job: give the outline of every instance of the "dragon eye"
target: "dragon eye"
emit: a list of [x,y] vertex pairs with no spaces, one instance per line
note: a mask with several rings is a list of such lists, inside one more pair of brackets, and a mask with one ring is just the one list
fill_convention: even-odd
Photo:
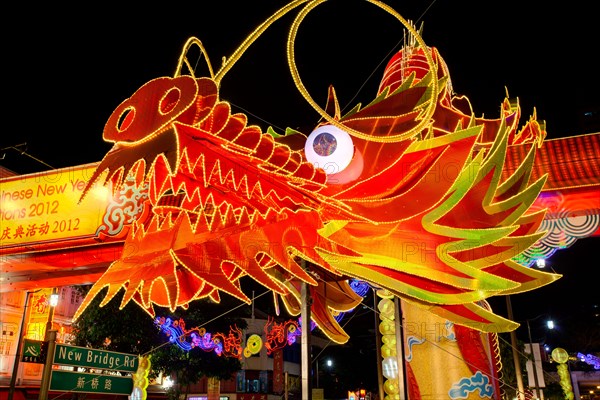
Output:
[[308,161],[314,164],[316,168],[321,168],[329,175],[341,172],[349,165],[352,160],[354,152],[354,147],[352,139],[348,133],[332,125],[323,125],[314,130],[309,136],[305,144],[305,155]]

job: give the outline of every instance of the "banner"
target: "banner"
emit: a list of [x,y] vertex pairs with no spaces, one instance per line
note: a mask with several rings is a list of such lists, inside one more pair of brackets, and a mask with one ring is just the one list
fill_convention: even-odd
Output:
[[[469,328],[457,325],[407,301],[401,300],[403,323],[403,355],[405,363],[408,398],[417,399],[479,400],[484,399],[497,400],[501,399],[499,380],[495,366],[497,359],[496,347],[491,339],[492,334],[473,330]],[[390,388],[395,385],[383,386],[387,394],[391,393]]]
[[284,369],[283,350],[278,348],[273,354],[273,393],[278,394],[283,392],[284,388]]
[[84,199],[79,203],[81,196],[89,178],[97,165],[91,164],[27,175],[11,177],[0,181],[0,247],[5,248],[95,236],[111,198],[110,188],[97,184],[92,188]]
[[[530,357],[526,363],[526,367],[528,380],[528,387],[534,387],[545,388],[545,384],[543,372],[542,360],[540,348],[540,343],[533,343],[533,358],[535,361],[535,369],[530,356],[531,354],[531,344],[524,344],[525,349],[525,353]],[[534,370],[535,370],[537,377],[537,385],[535,379]]]

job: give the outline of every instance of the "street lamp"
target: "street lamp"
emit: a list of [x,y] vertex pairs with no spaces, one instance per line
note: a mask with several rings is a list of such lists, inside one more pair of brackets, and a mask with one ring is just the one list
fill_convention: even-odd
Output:
[[[50,307],[51,307],[50,312],[53,312],[55,307],[57,306],[59,297],[57,293],[55,292],[53,292],[50,297],[49,303]],[[53,316],[50,316],[48,320],[49,324],[50,323],[51,325]]]
[[[525,400],[525,394],[523,382],[521,374],[521,368],[518,354],[517,345],[517,340],[515,330],[510,332],[511,346],[517,384],[517,388],[518,396],[519,400]],[[514,320],[511,303],[510,296],[507,294],[505,298],[507,307],[508,317],[510,320]]]
[[[320,388],[319,383],[319,360],[318,356],[317,356],[315,364],[316,386],[316,388]],[[326,358],[325,364],[327,368],[331,368],[333,365],[333,360],[329,358],[327,360]]]
[[174,383],[170,376],[167,376],[164,380],[162,384],[162,387],[167,390],[171,388],[172,387]]
[[47,400],[48,396],[54,352],[56,344],[56,337],[57,331],[52,329],[52,323],[54,314],[54,310],[58,303],[58,298],[57,289],[54,287],[48,304],[50,305],[46,326],[45,339],[44,339],[47,343],[47,348],[46,359],[43,370],[38,400]]

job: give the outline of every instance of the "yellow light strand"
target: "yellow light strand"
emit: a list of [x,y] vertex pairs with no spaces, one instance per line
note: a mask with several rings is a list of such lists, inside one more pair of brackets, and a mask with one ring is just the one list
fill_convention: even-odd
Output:
[[345,126],[332,118],[313,100],[301,80],[295,61],[295,54],[294,47],[296,35],[300,25],[308,13],[318,5],[326,0],[313,0],[303,8],[296,18],[289,32],[287,53],[288,63],[293,80],[296,86],[300,92],[307,101],[326,121],[340,129],[344,130],[350,134],[359,138],[376,142],[389,143],[413,138],[421,132],[427,125],[431,124],[431,119],[436,107],[436,100],[438,93],[437,68],[429,51],[425,43],[417,31],[399,14],[393,9],[387,5],[375,0],[365,0],[381,8],[398,19],[422,47],[429,66],[431,77],[431,97],[428,101],[427,109],[421,117],[421,121],[413,128],[407,132],[400,134],[382,137],[368,135]]

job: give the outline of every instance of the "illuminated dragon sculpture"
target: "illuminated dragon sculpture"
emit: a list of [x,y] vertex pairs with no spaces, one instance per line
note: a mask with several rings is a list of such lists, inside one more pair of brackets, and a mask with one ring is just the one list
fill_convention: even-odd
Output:
[[[537,231],[545,213],[527,211],[544,185],[544,178],[530,183],[530,168],[545,132],[534,116],[519,129],[519,102],[503,101],[500,119],[476,118],[467,99],[453,94],[447,67],[435,48],[428,48],[412,25],[383,3],[367,0],[395,16],[409,32],[411,41],[390,60],[374,101],[342,115],[332,87],[324,110],[311,99],[300,78],[294,60],[294,39],[304,16],[322,1],[297,0],[287,5],[256,29],[216,74],[206,56],[210,77],[196,77],[186,55],[193,45],[207,55],[199,39],[191,38],[185,45],[174,76],[151,80],[118,106],[108,120],[102,138],[114,144],[89,181],[86,191],[104,175],[117,191],[129,175],[149,186],[144,214],[135,222],[126,240],[122,257],[113,263],[92,288],[76,315],[76,319],[104,287],[108,289],[103,305],[125,288],[122,306],[133,300],[153,315],[153,305],[175,309],[207,296],[218,302],[220,290],[250,303],[239,281],[247,275],[279,296],[292,316],[301,313],[301,283],[309,284],[314,322],[335,342],[342,343],[349,339],[333,315],[355,308],[362,299],[348,285],[351,278],[361,279],[458,324],[486,332],[512,330],[518,326],[477,304],[489,297],[532,290],[559,277],[527,268],[511,260],[543,236]],[[308,136],[288,129],[283,135],[248,124],[246,115],[232,112],[230,105],[218,96],[221,79],[247,48],[269,25],[293,8],[306,2],[290,29],[287,51],[291,74],[299,91],[324,119]],[[506,147],[515,144],[532,148],[518,170],[508,177],[503,174]]]

